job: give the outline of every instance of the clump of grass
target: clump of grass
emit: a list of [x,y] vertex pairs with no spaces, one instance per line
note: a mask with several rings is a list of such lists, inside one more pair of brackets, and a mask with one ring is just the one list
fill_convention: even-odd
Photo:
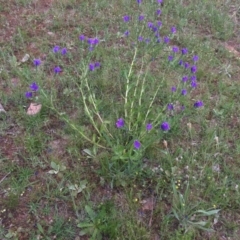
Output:
[[[80,47],[76,45],[76,50],[82,57],[81,62],[76,63],[77,68],[68,68],[63,65],[66,57],[74,61],[68,50],[57,45],[53,47],[50,57],[54,62],[51,70],[54,78],[49,89],[46,84],[40,82],[41,87],[35,82],[30,84],[31,91],[25,93],[26,98],[40,101],[44,98],[49,108],[70,126],[86,143],[83,147],[90,147],[87,152],[91,155],[106,152],[110,158],[102,165],[109,172],[109,176],[105,176],[113,182],[116,175],[123,179],[128,175],[131,179],[131,173],[141,170],[143,157],[147,157],[146,152],[152,145],[167,139],[172,135],[178,134],[178,120],[189,110],[203,107],[203,102],[199,100],[194,103],[189,101],[189,95],[198,87],[197,78],[197,64],[199,57],[195,55],[189,56],[187,47],[181,49],[171,44],[177,36],[177,29],[173,26],[167,31],[160,20],[161,10],[159,9],[149,21],[143,12],[138,18],[128,15],[124,15],[120,27],[122,34],[121,38],[126,42],[127,54],[127,59],[115,69],[123,74],[119,79],[119,90],[114,92],[114,96],[109,95],[107,88],[98,90],[97,84],[102,82],[103,73],[108,65],[103,57],[98,55],[98,49],[102,44],[107,45],[98,37],[93,36],[89,37],[82,34],[79,35]],[[67,112],[64,112],[57,106],[62,94],[66,94],[69,102],[74,102],[75,98],[79,99],[78,103],[74,103],[77,114],[83,111],[87,121],[77,123],[72,121]],[[153,63],[162,65],[164,70],[156,77],[151,74],[151,67]],[[34,59],[33,63],[36,69],[36,74],[43,74],[45,67],[41,65],[41,59]],[[174,79],[168,79],[169,70],[173,73]],[[75,90],[69,91],[68,85],[72,86]],[[162,30],[169,35],[162,36]],[[168,93],[161,96],[163,92]]]

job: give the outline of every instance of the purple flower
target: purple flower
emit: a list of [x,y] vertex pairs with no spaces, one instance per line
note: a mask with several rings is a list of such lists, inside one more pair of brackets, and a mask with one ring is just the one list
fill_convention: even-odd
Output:
[[61,72],[62,71],[60,67],[58,66],[57,65],[54,69],[55,74],[57,74]]
[[160,37],[159,37],[156,42],[158,43],[162,42],[161,41]]
[[174,27],[171,27],[171,32],[172,34],[176,33],[177,29],[176,31],[176,27],[172,26]]
[[172,92],[176,92],[177,88],[174,86],[172,86],[171,90]]
[[164,131],[166,131],[170,130],[170,126],[168,122],[163,122],[161,125],[161,129]]
[[148,38],[146,39],[145,40],[145,41],[147,44],[150,43],[151,40]]
[[181,93],[182,95],[186,95],[187,94],[187,90],[186,89],[182,89]]
[[32,82],[34,83],[30,84],[30,86],[29,86],[32,91],[38,91],[39,87],[36,83],[37,82]]
[[129,31],[128,30],[124,32],[124,34],[127,38],[129,35]]
[[88,43],[89,45],[93,45],[94,43],[94,39],[92,38],[88,38]]
[[98,38],[89,38],[88,40],[88,44],[91,45],[97,45],[99,42]]
[[88,50],[91,52],[94,50],[94,47],[90,46]]
[[160,38],[160,33],[158,31],[155,35],[156,38]]
[[84,41],[85,40],[85,36],[84,35],[80,35],[79,38],[80,41]]
[[174,109],[174,105],[172,104],[168,104],[167,107],[167,109],[171,111],[172,110]]
[[156,15],[160,16],[159,15],[161,14],[161,10],[159,9],[156,10]]
[[148,22],[147,26],[149,27],[147,28],[151,28],[155,25],[151,22]]
[[138,21],[143,21],[145,17],[143,16],[145,15],[140,15],[138,19],[140,20]]
[[169,37],[165,36],[164,37],[164,43],[166,43],[166,44],[170,42],[170,41]]
[[60,48],[60,47],[56,45],[56,46],[53,47],[53,52],[55,53],[59,52]]
[[169,57],[168,55],[168,60],[171,61],[173,61],[174,57],[175,56],[170,55]]
[[198,66],[194,65],[191,67],[191,71],[192,73],[196,73],[197,69],[197,67]]
[[197,108],[203,107],[204,105],[202,101],[197,101],[194,103],[194,107]]
[[183,48],[182,51],[182,55],[186,55],[188,53],[188,49],[187,48]]
[[41,64],[41,60],[39,59],[35,59],[34,58],[33,63],[36,67],[40,65]]
[[179,65],[182,66],[183,64],[183,60],[181,58],[179,61]]
[[137,140],[135,140],[134,143],[134,148],[138,150],[141,146],[141,143]]
[[116,125],[117,128],[122,128],[123,127],[125,123],[123,118],[121,118],[117,120]]
[[191,87],[194,88],[198,87],[197,86],[197,82],[196,81],[192,81],[191,83]]
[[161,21],[157,21],[157,26],[160,27],[162,26],[162,22]]
[[32,98],[32,92],[26,92],[25,95],[26,98]]
[[196,54],[195,57],[194,55],[192,59],[195,63],[196,62],[200,59],[199,58]]
[[125,22],[129,22],[130,20],[130,16],[126,15],[124,16],[123,17],[123,21]]
[[146,130],[149,131],[152,129],[152,124],[148,123],[146,126]]
[[95,45],[97,45],[99,43],[99,39],[98,38],[94,38],[93,43]]
[[187,82],[188,80],[188,76],[183,76],[182,78],[182,82]]
[[185,62],[184,65],[185,69],[189,68],[189,66],[190,66],[188,62]]
[[161,4],[163,1],[164,0],[157,0],[157,3]]
[[141,36],[139,36],[138,39],[139,42],[141,42],[145,39]]
[[140,4],[141,4],[142,0],[137,0],[137,3]]
[[62,56],[63,55],[66,55],[67,53],[67,49],[65,48],[64,47],[61,51]]
[[97,68],[101,66],[100,62],[95,62],[94,67]]
[[152,29],[153,32],[157,32],[158,30],[158,28],[157,27],[153,25],[151,29]]
[[175,53],[179,52],[179,48],[175,46],[173,46],[172,49],[173,52]]
[[94,63],[90,63],[89,65],[89,69],[90,71],[94,71],[95,67],[95,64]]
[[196,75],[193,75],[190,77],[191,81],[196,81],[197,79]]

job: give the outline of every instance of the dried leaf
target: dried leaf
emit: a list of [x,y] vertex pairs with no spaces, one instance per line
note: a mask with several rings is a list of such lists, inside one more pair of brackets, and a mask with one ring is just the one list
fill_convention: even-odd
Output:
[[28,61],[30,57],[30,55],[29,54],[25,54],[21,61],[23,63]]
[[52,36],[56,35],[52,32],[48,32],[47,31],[48,35]]
[[0,102],[0,114],[2,112],[6,113],[6,112],[2,105],[1,104]]
[[31,103],[27,111],[27,114],[30,115],[34,115],[40,112],[42,105],[40,104],[35,103]]
[[19,85],[20,85],[20,79],[18,78],[12,78],[11,81],[12,85],[15,87]]
[[240,58],[240,52],[238,52],[235,48],[230,45],[226,43],[225,46],[225,47],[228,51],[232,53],[238,58]]
[[141,201],[142,205],[142,211],[152,211],[154,207],[154,205],[155,203],[153,198],[149,198],[145,199]]
[[51,174],[58,174],[58,171],[53,170],[49,170],[48,173]]

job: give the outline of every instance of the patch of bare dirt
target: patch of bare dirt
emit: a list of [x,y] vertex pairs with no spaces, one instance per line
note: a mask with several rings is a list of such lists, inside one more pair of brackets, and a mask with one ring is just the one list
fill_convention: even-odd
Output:
[[[26,35],[30,38],[35,38],[47,35],[47,30],[52,22],[53,17],[50,13],[51,7],[54,1],[54,0],[36,0],[27,6],[23,6],[15,3],[15,1],[7,1],[8,8],[7,8],[1,12],[1,22],[0,45],[4,46],[7,42],[7,44],[13,40],[18,36],[21,38],[21,35]],[[38,48],[34,42],[25,42],[26,49],[31,55],[38,56],[41,54],[38,49]],[[11,9],[11,11],[8,10]],[[26,36],[23,37],[26,38]]]

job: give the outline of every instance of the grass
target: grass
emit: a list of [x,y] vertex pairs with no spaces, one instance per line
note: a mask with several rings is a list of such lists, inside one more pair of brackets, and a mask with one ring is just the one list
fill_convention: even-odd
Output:
[[[182,1],[170,0],[158,5],[157,1],[144,1],[139,5],[134,1],[85,1],[69,0],[36,2],[21,0],[0,1],[1,21],[3,25],[2,36],[0,40],[0,102],[7,113],[0,112],[0,226],[0,239],[170,239],[239,239],[239,156],[240,151],[239,132],[239,58],[240,52],[238,47],[240,16],[238,1],[232,1],[230,5],[221,0],[209,1]],[[31,103],[41,103],[41,111],[29,116],[27,111]],[[178,65],[181,60],[197,67],[197,71]],[[191,78],[197,77],[197,87],[191,86]],[[203,102],[204,106],[193,107],[197,101]],[[42,60],[38,66],[34,66],[34,59]],[[194,64],[192,58],[197,55],[200,59]],[[173,53],[172,46],[178,47],[179,52]],[[183,48],[189,49],[187,54],[180,53]],[[160,43],[156,37],[158,23]],[[177,29],[176,33],[170,32],[173,25]],[[144,15],[145,19],[139,22],[139,15]],[[52,51],[57,45],[61,50],[56,52]],[[84,42],[79,39],[80,34],[85,36]],[[169,43],[164,42],[164,37],[169,36]],[[30,59],[21,61],[27,53]],[[182,79],[185,75],[189,78],[186,83]],[[162,10],[160,16],[156,12],[157,8]],[[88,39],[97,41],[89,45]],[[38,85],[37,89],[32,86],[33,81]],[[61,53],[63,47],[67,50],[66,54]],[[182,94],[183,89],[187,90],[187,95]],[[153,23],[154,27],[149,27],[149,22]],[[176,92],[170,90],[175,85]],[[26,99],[26,92],[30,94]]]

